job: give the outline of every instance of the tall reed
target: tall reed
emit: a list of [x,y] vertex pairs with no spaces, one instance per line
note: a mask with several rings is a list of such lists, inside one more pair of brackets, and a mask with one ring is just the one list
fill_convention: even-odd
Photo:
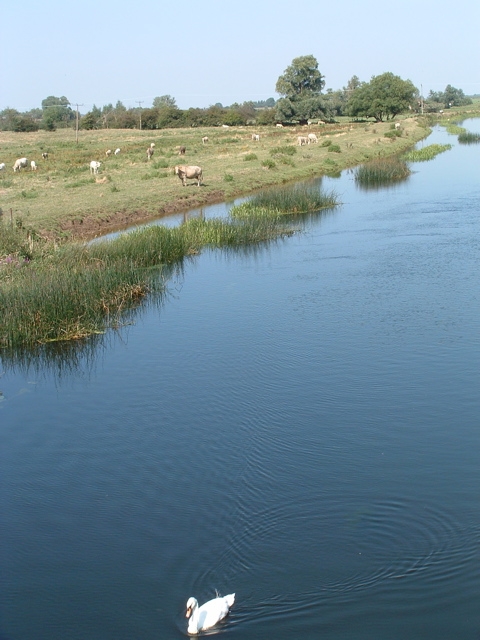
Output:
[[405,161],[395,156],[392,157],[380,158],[373,160],[358,167],[355,172],[355,180],[358,185],[366,188],[379,186],[404,180],[411,174],[410,170]]
[[277,188],[259,193],[250,200],[234,207],[230,210],[230,214],[233,218],[244,219],[250,217],[264,218],[298,214],[317,211],[336,206],[338,202],[337,195],[333,192],[326,193],[315,187],[305,184],[301,184],[291,187]]
[[480,142],[480,134],[478,133],[465,132],[458,135],[458,139],[459,143],[464,144],[475,144]]
[[39,252],[32,248],[32,261],[20,261],[21,237],[14,234],[0,245],[9,252],[0,256],[0,346],[14,348],[18,346],[81,338],[128,322],[131,311],[141,304],[149,292],[162,290],[164,285],[161,276],[167,274],[170,265],[181,265],[185,257],[196,254],[205,246],[232,247],[267,241],[292,232],[271,220],[261,222],[214,219],[208,220],[192,219],[177,227],[154,226],[121,235],[115,239],[89,245],[67,244],[59,247],[51,246],[49,251]]

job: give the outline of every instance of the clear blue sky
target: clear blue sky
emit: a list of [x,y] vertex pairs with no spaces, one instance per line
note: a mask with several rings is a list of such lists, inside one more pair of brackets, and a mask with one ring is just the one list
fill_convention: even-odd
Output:
[[274,89],[278,78],[295,57],[313,54],[326,81],[325,88],[341,89],[354,74],[364,81],[387,71],[411,80],[426,96],[430,90],[443,90],[448,83],[468,94],[480,93],[480,0],[464,0],[458,4],[439,0],[402,0],[388,3],[371,0],[344,0],[340,2],[309,0],[263,2],[259,0],[178,2],[173,0],[143,0],[137,3],[123,0],[82,0],[76,3],[63,0],[45,0],[25,3],[4,2],[0,14],[0,38],[2,45],[2,63],[0,67],[0,110],[8,106],[22,111],[41,106],[41,101],[49,95],[65,96],[73,103],[81,103],[80,112],[85,114],[95,103],[98,107],[121,100],[126,107],[150,107],[155,96],[171,94],[181,109],[279,97]]

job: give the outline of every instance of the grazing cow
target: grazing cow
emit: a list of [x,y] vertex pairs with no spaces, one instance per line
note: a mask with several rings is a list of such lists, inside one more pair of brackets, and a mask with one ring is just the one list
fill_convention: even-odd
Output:
[[47,152],[43,152],[42,154],[42,158],[45,160],[48,159],[48,154]]
[[297,139],[298,145],[301,146],[308,144],[308,138],[304,136],[298,136]]
[[117,148],[114,153],[116,155],[118,155],[120,153],[121,149],[119,148]]
[[312,143],[313,144],[318,143],[318,139],[316,135],[313,133],[309,133],[308,136],[308,144]]
[[33,159],[30,164],[31,165],[31,169],[32,171],[36,171],[37,170],[37,166],[35,161]]
[[202,143],[205,144],[208,142],[208,136],[204,136],[202,139]]
[[260,136],[257,134],[252,134],[252,140],[254,141],[258,141],[260,140]]
[[229,125],[225,124],[224,125],[223,123],[222,128],[229,128]]
[[90,173],[94,174],[98,174],[98,171],[101,165],[101,162],[95,161],[94,160],[90,162]]
[[187,186],[187,179],[193,179],[197,180],[197,186],[200,187],[203,176],[201,167],[197,166],[189,166],[181,165],[179,166],[175,166],[175,174],[182,180],[183,186]]
[[0,163],[0,172],[5,171],[6,167],[5,163]]
[[109,148],[106,152],[106,156],[109,157],[112,153],[112,152]]
[[150,160],[154,153],[154,150],[152,146],[151,145],[148,149],[147,147],[147,160]]
[[276,126],[278,128],[283,128],[283,124],[279,123],[277,123]]
[[28,161],[26,157],[24,157],[16,160],[13,167],[13,171],[15,172],[19,171],[23,168],[26,168],[28,165]]
[[401,128],[401,124],[398,122],[396,123],[395,124],[395,130],[399,130]]
[[184,146],[180,146],[179,151],[179,155],[185,155],[186,151],[186,147]]

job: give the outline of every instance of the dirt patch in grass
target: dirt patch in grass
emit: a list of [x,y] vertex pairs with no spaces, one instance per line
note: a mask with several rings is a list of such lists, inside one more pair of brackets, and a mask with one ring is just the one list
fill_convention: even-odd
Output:
[[178,213],[185,213],[192,209],[222,202],[226,199],[224,191],[210,191],[208,192],[200,193],[174,200],[169,202],[159,209],[156,216],[152,216],[152,212],[147,210],[119,211],[112,212],[100,217],[91,215],[80,218],[74,218],[63,220],[60,225],[62,232],[66,232],[72,239],[88,239],[111,232],[119,231],[138,224],[142,224],[162,217]]

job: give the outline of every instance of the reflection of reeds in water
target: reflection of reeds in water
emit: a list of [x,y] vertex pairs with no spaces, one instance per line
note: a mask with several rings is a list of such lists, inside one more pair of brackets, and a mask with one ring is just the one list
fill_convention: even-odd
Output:
[[[232,247],[266,241],[291,232],[273,220],[256,221],[191,219],[178,227],[153,226],[120,236],[113,240],[89,245],[68,244],[58,247],[30,237],[22,230],[11,231],[0,225],[0,246],[3,252],[0,256],[0,346],[10,348],[62,340],[78,339],[129,323],[132,312],[143,303],[148,293],[161,291],[172,268],[179,268],[186,257],[197,254],[203,246]],[[29,258],[23,257],[28,249]]]
[[448,144],[443,145],[437,144],[433,144],[427,146],[420,149],[413,150],[405,154],[404,154],[403,158],[407,161],[414,162],[424,161],[428,161],[434,158],[439,154],[452,148],[452,145]]
[[476,133],[465,132],[458,135],[458,139],[459,143],[464,144],[472,144],[479,143],[480,141],[480,134]]
[[355,181],[360,187],[367,188],[376,188],[398,182],[406,179],[411,173],[407,163],[397,157],[391,157],[376,159],[358,167],[355,172]]
[[239,219],[258,218],[275,218],[284,215],[293,215],[318,211],[327,208],[331,208],[339,204],[335,192],[324,193],[316,187],[306,184],[292,186],[281,189],[274,189],[262,192],[256,195],[250,200],[232,208],[230,212],[231,216]]

